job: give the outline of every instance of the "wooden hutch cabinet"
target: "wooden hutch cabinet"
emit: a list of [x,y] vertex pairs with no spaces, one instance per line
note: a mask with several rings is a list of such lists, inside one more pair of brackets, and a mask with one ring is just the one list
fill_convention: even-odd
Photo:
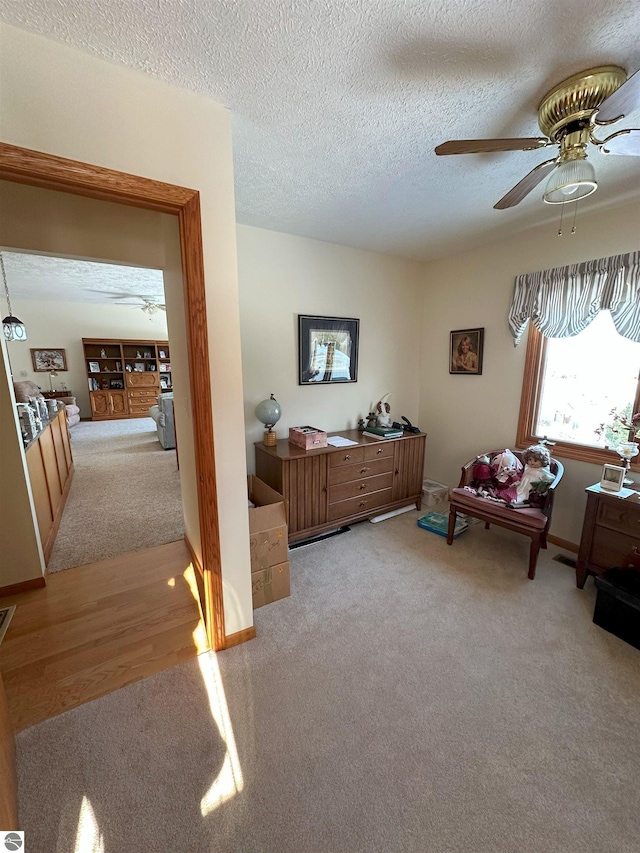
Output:
[[405,434],[402,438],[379,441],[365,437],[358,430],[340,432],[339,434],[358,443],[345,447],[328,447],[306,451],[282,439],[274,446],[266,446],[260,442],[255,444],[256,475],[284,496],[287,509],[289,542],[295,542],[341,526],[413,504],[420,510],[426,434]]
[[157,396],[162,392],[172,390],[169,342],[163,341],[104,339],[83,339],[85,362],[93,420],[147,417],[150,407],[155,404]]

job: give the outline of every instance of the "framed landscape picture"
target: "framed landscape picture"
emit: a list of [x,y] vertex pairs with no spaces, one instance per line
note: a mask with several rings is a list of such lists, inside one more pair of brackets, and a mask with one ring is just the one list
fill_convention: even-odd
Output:
[[67,371],[66,354],[64,349],[30,349],[34,372]]
[[357,382],[359,323],[359,319],[299,315],[299,385]]
[[456,330],[450,332],[449,374],[461,374],[482,375],[484,328]]

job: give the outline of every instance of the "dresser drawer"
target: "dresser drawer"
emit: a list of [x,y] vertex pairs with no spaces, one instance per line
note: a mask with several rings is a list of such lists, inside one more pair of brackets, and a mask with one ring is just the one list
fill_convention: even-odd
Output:
[[367,495],[373,492],[392,487],[393,475],[391,471],[387,473],[361,479],[332,486],[329,489],[329,504],[360,495]]
[[640,542],[637,538],[619,533],[597,525],[594,530],[590,561],[594,565],[603,569],[619,567],[623,568],[633,565],[637,565],[640,558]]
[[364,457],[365,461],[388,457],[393,459],[395,442],[391,440],[385,440],[387,441],[382,441],[377,444],[366,445],[364,448]]
[[357,447],[342,448],[337,452],[329,454],[329,467],[332,468],[364,461],[364,452],[365,448],[361,446]]
[[631,536],[637,536],[640,540],[640,504],[630,504],[623,500],[618,499],[613,502],[601,499],[599,503],[596,524],[600,526],[609,528]]
[[144,388],[142,389],[128,389],[127,393],[130,399],[138,397],[142,397],[146,398],[151,397],[155,399],[154,388]]
[[139,402],[133,403],[129,402],[129,412],[132,414],[142,414],[140,413],[148,414],[150,406],[149,404],[141,403]]
[[392,496],[392,489],[389,488],[369,494],[329,504],[328,511],[328,521],[334,521],[363,513],[391,502]]
[[335,468],[329,470],[329,486],[363,479],[393,471],[393,457],[384,457],[382,458],[367,462],[363,461],[345,465]]

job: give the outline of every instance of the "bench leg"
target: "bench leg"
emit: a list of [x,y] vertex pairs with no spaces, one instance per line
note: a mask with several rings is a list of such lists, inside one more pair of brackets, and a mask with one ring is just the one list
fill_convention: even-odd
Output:
[[533,580],[535,576],[537,561],[540,548],[540,540],[537,538],[532,538],[531,542],[529,560],[529,564],[528,579]]
[[451,506],[450,508],[447,539],[447,544],[450,545],[452,544],[455,530],[456,519],[457,515],[455,507]]

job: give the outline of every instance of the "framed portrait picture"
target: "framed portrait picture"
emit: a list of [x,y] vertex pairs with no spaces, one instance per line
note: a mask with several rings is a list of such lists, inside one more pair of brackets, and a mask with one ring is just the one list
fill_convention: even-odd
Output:
[[100,366],[99,362],[95,361],[89,361],[88,365],[89,367],[89,372],[95,373],[99,373],[100,371]]
[[124,381],[121,379],[113,379],[113,378],[109,380],[109,389],[124,389]]
[[299,315],[298,341],[299,345],[299,374],[298,381],[300,385],[310,385],[353,382],[357,382],[359,319]]
[[450,332],[449,374],[461,374],[482,375],[484,328],[476,328],[474,329],[455,330]]
[[603,466],[602,475],[600,483],[600,488],[608,491],[617,492],[621,490],[623,486],[626,470],[624,467],[614,465],[606,463]]
[[30,349],[34,372],[67,371],[66,354],[64,349]]

